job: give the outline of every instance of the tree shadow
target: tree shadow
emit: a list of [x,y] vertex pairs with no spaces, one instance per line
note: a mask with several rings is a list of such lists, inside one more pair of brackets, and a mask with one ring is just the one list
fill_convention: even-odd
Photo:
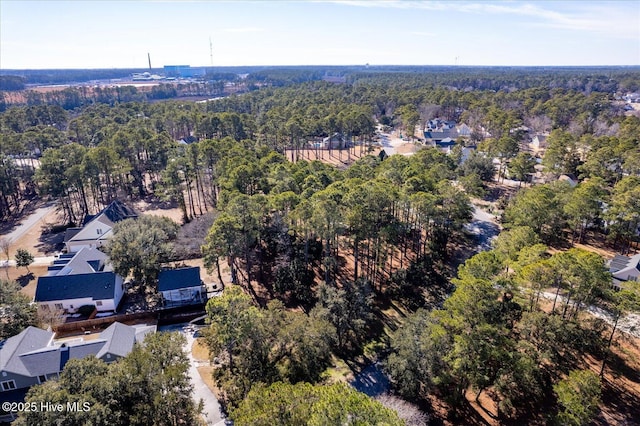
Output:
[[31,281],[35,279],[35,276],[33,272],[29,272],[28,274],[22,275],[16,279],[16,280],[21,287],[26,287],[30,282]]
[[35,245],[34,248],[41,253],[50,254],[58,252],[62,250],[64,246],[64,240],[65,232],[52,232],[49,230],[45,230],[47,231],[43,231],[38,239],[38,244]]

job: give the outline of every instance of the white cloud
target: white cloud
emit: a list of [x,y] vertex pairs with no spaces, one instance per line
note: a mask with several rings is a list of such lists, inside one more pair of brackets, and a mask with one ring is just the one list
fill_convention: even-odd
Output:
[[[461,13],[489,14],[496,15],[514,15],[533,18],[537,20],[529,24],[534,26],[579,31],[596,32],[624,38],[636,39],[640,38],[640,3],[633,1],[622,3],[608,2],[601,4],[585,2],[551,2],[539,3],[505,2],[495,3],[454,1],[450,2],[436,1],[388,0],[369,1],[358,0],[330,0],[326,2],[354,7],[408,9],[431,11],[449,11]],[[560,11],[560,7],[566,7],[567,10]]]

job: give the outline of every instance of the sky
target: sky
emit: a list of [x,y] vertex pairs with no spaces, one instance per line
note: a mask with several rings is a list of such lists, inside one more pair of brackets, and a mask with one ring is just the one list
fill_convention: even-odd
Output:
[[147,68],[149,54],[154,68],[170,65],[213,66],[282,65],[422,65],[521,66],[640,65],[640,0],[612,1],[473,1],[348,0],[324,1],[125,1],[54,1],[0,0],[0,69],[95,68]]

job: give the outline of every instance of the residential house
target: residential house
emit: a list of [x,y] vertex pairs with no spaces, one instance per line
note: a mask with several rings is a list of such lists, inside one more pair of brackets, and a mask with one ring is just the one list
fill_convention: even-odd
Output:
[[320,144],[318,148],[325,149],[340,149],[348,147],[348,143],[347,139],[340,133],[334,133],[333,135],[324,138]]
[[47,275],[38,278],[34,300],[43,310],[61,310],[71,313],[75,312],[81,305],[94,305],[99,312],[116,311],[124,293],[123,278],[116,274],[109,263],[107,255],[96,248],[89,248],[85,247],[74,253],[69,253],[59,256],[48,269]]
[[471,156],[471,155],[477,151],[477,147],[475,145],[471,146],[468,146],[462,147],[461,153],[459,161],[459,164],[462,164],[468,160]]
[[439,130],[428,130],[424,132],[424,136],[427,143],[438,143],[443,141],[447,139],[454,140],[458,137],[457,129],[453,128],[443,128]]
[[463,124],[458,125],[456,128],[457,132],[460,137],[470,137],[472,133],[472,129],[467,125],[463,123]]
[[162,270],[159,275],[158,282],[158,291],[162,294],[165,306],[195,304],[206,302],[206,288],[201,280],[199,267],[185,267],[187,268],[169,269]]
[[439,143],[449,139],[455,141],[460,135],[454,121],[447,121],[439,119],[432,119],[427,122],[427,130],[425,130],[424,135],[426,144],[431,145]]
[[[80,338],[55,340],[53,332],[44,330],[34,327],[28,327],[20,333],[4,341],[0,349],[0,401],[23,401],[27,391],[32,386],[53,379],[57,379],[65,364],[71,359],[77,359],[94,356],[108,363],[125,356],[133,349],[135,343],[141,342],[148,333],[155,331],[156,326],[129,326],[116,322],[100,333],[96,339],[87,340]],[[0,422],[13,420],[14,416],[10,414],[3,417],[0,413]]]
[[446,154],[450,154],[455,146],[456,146],[456,141],[450,138],[444,138],[446,139],[434,141],[434,144],[436,148],[437,148]]
[[198,138],[192,135],[190,135],[188,136],[183,138],[178,141],[178,144],[183,145],[188,145],[194,143],[198,141]]
[[83,305],[94,305],[99,312],[116,311],[124,293],[124,286],[122,277],[113,272],[102,272],[38,277],[38,279],[34,301],[38,304],[39,308],[45,310],[62,310],[69,313],[74,313]]
[[548,144],[547,141],[548,135],[544,134],[536,134],[532,139],[531,143],[529,145],[531,149],[534,153],[538,153],[545,150],[546,149]]
[[625,282],[632,281],[636,281],[640,280],[640,253],[630,257],[627,256],[617,255],[608,262],[609,270],[611,272],[613,279],[612,284],[613,288],[619,290],[623,288]]
[[108,256],[96,248],[89,248],[85,247],[76,252],[61,254],[58,258],[54,260],[52,265],[49,266],[47,276],[58,276],[74,274],[92,273],[106,271],[112,271],[111,265],[108,262]]
[[118,222],[130,218],[137,218],[137,213],[132,209],[121,202],[116,200],[96,215],[86,217],[84,226],[81,228],[70,228],[66,231],[64,241],[67,252],[78,252],[82,247],[95,248],[100,247],[104,245],[112,235],[112,227]]
[[640,102],[640,93],[628,93],[624,95],[623,98],[627,103],[636,103]]

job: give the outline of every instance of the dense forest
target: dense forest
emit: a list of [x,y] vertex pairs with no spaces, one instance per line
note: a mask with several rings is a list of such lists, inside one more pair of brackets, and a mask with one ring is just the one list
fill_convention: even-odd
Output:
[[[571,246],[593,236],[624,255],[637,249],[640,220],[640,117],[625,113],[622,95],[640,88],[640,72],[632,68],[504,68],[360,69],[254,69],[246,76],[247,92],[201,103],[177,99],[151,103],[127,86],[91,95],[74,88],[7,108],[0,116],[0,219],[19,218],[26,204],[45,198],[57,201],[66,227],[76,225],[114,200],[162,199],[181,208],[183,225],[210,214],[214,223],[200,238],[201,250],[167,249],[160,258],[165,261],[201,256],[222,283],[228,270],[232,284],[206,305],[210,326],[204,335],[214,361],[214,377],[226,410],[238,424],[258,424],[277,417],[284,425],[344,420],[344,413],[329,410],[336,400],[352,400],[351,412],[363,412],[362,423],[419,424],[438,419],[464,425],[470,404],[483,398],[498,407],[495,421],[512,424],[585,424],[597,415],[603,379],[589,369],[586,359],[595,357],[604,371],[615,331],[584,312],[591,305],[600,305],[617,318],[640,307],[640,294],[633,283],[619,293],[611,290],[611,277],[601,255]],[[352,363],[364,358],[381,360],[395,394],[418,405],[426,413],[411,420],[333,384],[329,373],[341,359]],[[433,118],[467,124],[471,131],[448,154],[429,146],[410,156],[379,154],[378,134],[383,127],[403,132],[423,144],[415,129],[425,130]],[[488,250],[474,255],[465,226],[471,219],[478,200],[488,197],[504,179],[521,182],[515,190],[504,192],[496,202],[503,230]],[[305,159],[321,139],[339,133],[349,142],[344,149],[329,149],[329,155],[352,161],[344,168]],[[129,260],[122,268],[145,285],[153,286],[153,271],[138,267],[116,236],[110,250],[114,261]],[[534,134],[548,134],[545,156],[539,159],[525,148]],[[178,226],[148,222],[145,229],[159,228],[174,241]],[[285,417],[281,409],[291,403],[281,394],[305,404]],[[344,84],[320,81],[328,73],[345,77]],[[557,181],[559,175],[576,176],[576,186]],[[52,392],[71,386],[66,375]],[[474,147],[474,153],[463,162],[462,148]],[[446,406],[445,415],[435,409],[435,401]],[[537,171],[546,183],[531,183]],[[550,301],[542,296],[545,291],[556,295]],[[62,99],[77,96],[77,104]]]

